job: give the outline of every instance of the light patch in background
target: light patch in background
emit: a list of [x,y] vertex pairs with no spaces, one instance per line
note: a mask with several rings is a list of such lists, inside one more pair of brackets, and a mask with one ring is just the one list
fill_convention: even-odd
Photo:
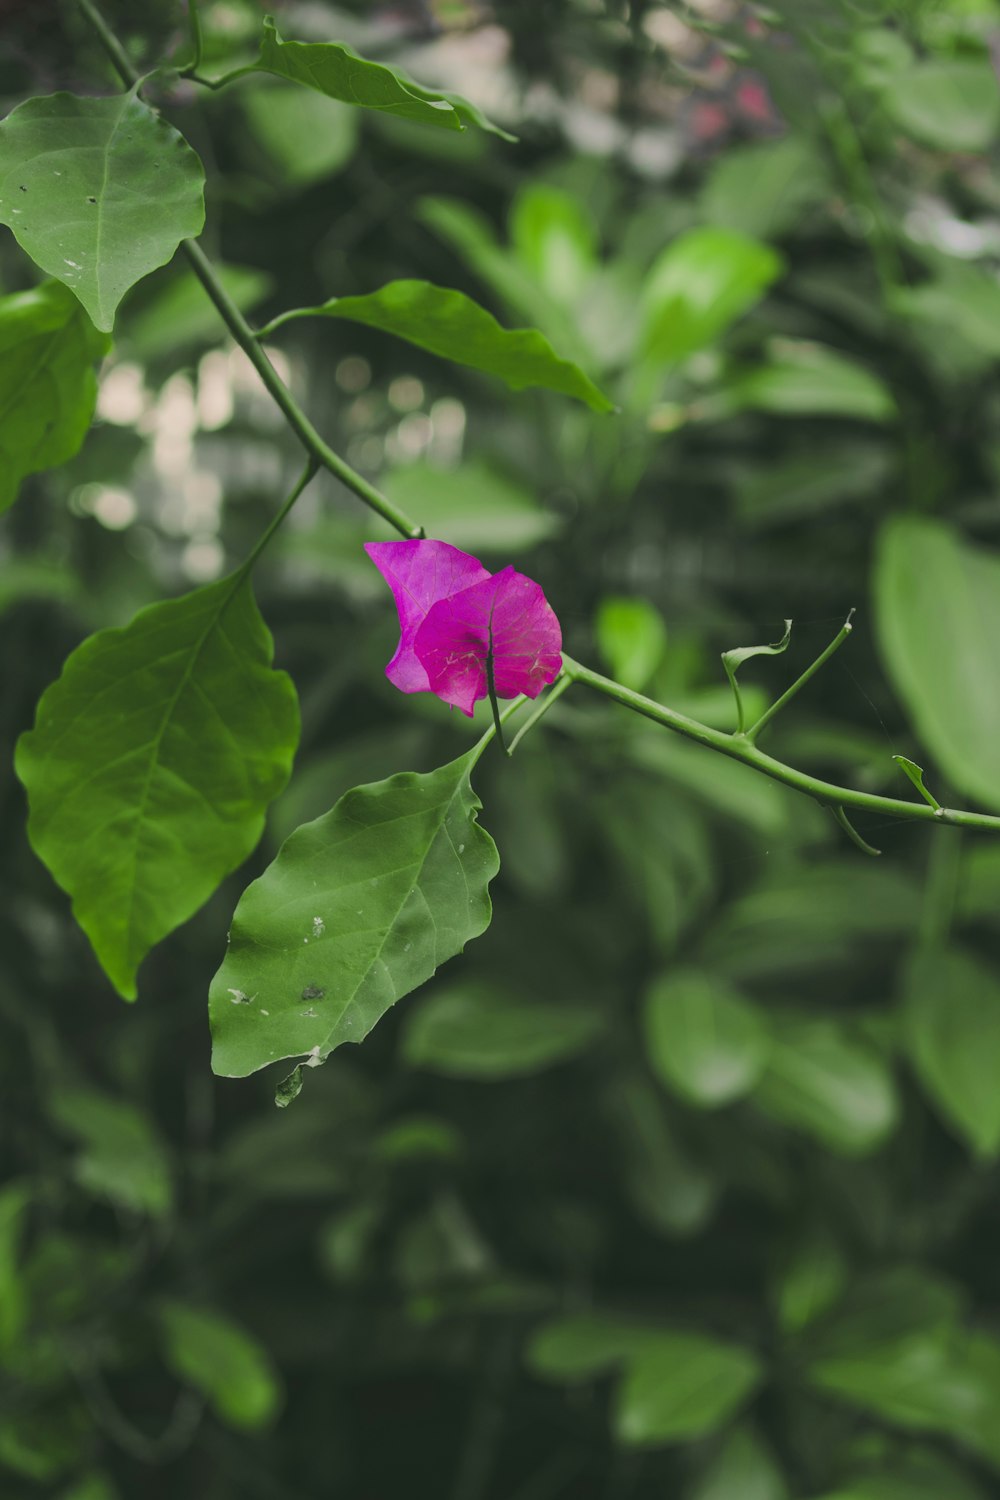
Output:
[[335,371],[335,379],[340,389],[350,394],[357,394],[365,390],[371,382],[372,372],[367,360],[357,355],[349,355],[339,361]]
[[234,391],[229,357],[223,350],[213,350],[203,356],[198,367],[196,406],[199,425],[204,431],[216,431],[227,426],[233,417],[235,408]]
[[430,449],[431,455],[438,464],[447,467],[456,466],[460,461],[463,453],[466,425],[466,411],[462,401],[452,397],[443,397],[433,403],[430,410],[430,416],[433,427],[433,436]]
[[397,411],[406,413],[414,411],[423,404],[425,394],[423,384],[417,377],[405,375],[393,378],[388,388],[388,403]]
[[146,388],[141,367],[128,361],[111,366],[103,376],[99,390],[96,411],[100,419],[119,426],[137,426],[149,407],[149,394]]
[[70,501],[70,507],[73,512],[94,517],[101,525],[110,530],[121,531],[132,525],[138,517],[138,508],[132,494],[120,488],[93,483],[85,485],[74,491]]
[[185,574],[193,583],[204,583],[212,581],[220,576],[225,564],[225,553],[222,545],[217,537],[193,538],[182,551],[181,558],[181,565]]

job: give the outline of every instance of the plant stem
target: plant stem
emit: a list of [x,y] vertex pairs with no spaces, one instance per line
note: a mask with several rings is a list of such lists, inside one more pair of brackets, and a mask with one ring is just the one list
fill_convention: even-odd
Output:
[[181,71],[181,76],[191,78],[197,71],[201,64],[203,52],[203,38],[200,13],[200,0],[188,0],[188,17],[191,36],[193,53],[191,61]]
[[505,755],[509,757],[512,752],[508,747],[504,737],[495,685],[494,668],[494,658],[492,620],[495,603],[495,598],[490,611],[488,630],[488,650],[486,660],[486,670],[488,694],[498,741]]
[[310,458],[299,480],[286,500],[272,519],[256,542],[250,553],[238,571],[240,575],[248,574],[305,489],[315,476],[320,466],[315,458]]
[[787,765],[761,752],[747,737],[723,732],[686,717],[593,671],[564,655],[564,670],[572,679],[592,688],[637,713],[707,747],[750,766],[770,778],[812,797],[824,805],[848,807],[889,817],[1000,831],[1000,816],[946,808],[934,809],[925,803],[886,797],[828,783]]
[[[341,458],[320,436],[269,360],[250,324],[223,286],[212,264],[196,240],[182,241],[181,249],[233,337],[256,370],[266,388],[310,457],[330,472],[405,538],[421,538],[424,530]],[[134,87],[140,78],[118,39],[108,27],[92,0],[77,0],[80,8],[102,43],[114,67],[128,87]]]
[[835,638],[812,664],[800,676],[764,713],[760,718],[745,734],[747,739],[754,742],[762,731],[781,710],[819,670],[832,655],[836,652],[852,630],[851,620],[855,611],[852,607],[844,624]]
[[564,672],[542,701],[538,703],[532,713],[520,728],[510,744],[508,754],[512,756],[518,744],[527,732],[540,720],[571,685],[574,679]]

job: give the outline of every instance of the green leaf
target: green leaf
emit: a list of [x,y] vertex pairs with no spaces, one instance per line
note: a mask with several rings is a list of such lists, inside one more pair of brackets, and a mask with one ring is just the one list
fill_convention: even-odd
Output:
[[649,1446],[703,1437],[728,1422],[762,1378],[759,1363],[748,1350],[701,1334],[667,1330],[605,1314],[587,1314],[558,1320],[541,1328],[528,1349],[528,1363],[534,1371],[547,1379],[577,1384],[624,1366],[624,1376],[617,1389],[615,1423],[618,1439],[628,1445]]
[[176,1300],[163,1300],[158,1306],[159,1321],[164,1341],[164,1358],[177,1377],[202,1393],[210,1402],[220,1420],[236,1428],[251,1430],[267,1424],[276,1413],[280,1400],[278,1380],[264,1349],[240,1326],[217,1311]]
[[543,183],[530,183],[516,195],[510,216],[510,232],[512,245],[519,259],[531,276],[544,288],[546,295],[572,308],[584,294],[590,280],[598,268],[596,233],[579,200],[570,194]]
[[969,953],[950,947],[917,949],[906,969],[903,987],[903,1026],[908,1051],[927,1095],[975,1152],[983,1157],[995,1157],[1000,1146],[1000,975]]
[[923,768],[905,756],[895,754],[890,757],[899,767],[903,773],[917,789],[926,803],[936,809],[940,807],[940,805],[926,787],[923,780],[924,774]]
[[120,299],[141,278],[170,260],[182,240],[199,236],[204,224],[204,173],[199,159],[179,134],[132,92],[108,98],[83,98],[64,93],[26,101],[0,122],[0,222],[8,224],[22,248],[45,273],[65,283],[81,301],[98,329],[110,332]]
[[230,947],[209,991],[215,1073],[242,1077],[278,1059],[303,1055],[322,1059],[343,1042],[360,1042],[394,1002],[417,987],[489,925],[492,910],[487,886],[500,868],[495,845],[476,820],[481,805],[469,780],[485,740],[460,758],[429,774],[405,773],[348,791],[328,814],[295,830],[265,873],[244,892],[232,922]]
[[1000,94],[995,73],[987,59],[932,59],[895,74],[882,93],[882,103],[893,122],[914,140],[931,148],[954,152],[977,153],[987,150],[995,140],[1000,123]]
[[604,1024],[598,1012],[578,1006],[542,1002],[493,987],[458,987],[429,995],[409,1016],[403,1036],[402,1055],[410,1065],[447,1076],[486,1079],[500,1079],[530,1075],[577,1056],[593,1044]]
[[892,1075],[878,1053],[833,1020],[788,1017],[777,1027],[766,1071],[753,1097],[757,1105],[775,1120],[805,1132],[837,1154],[861,1156],[877,1148],[896,1127],[900,1106]]
[[59,1125],[78,1140],[82,1147],[73,1167],[76,1180],[85,1191],[128,1210],[162,1216],[171,1209],[173,1194],[170,1166],[163,1145],[146,1116],[130,1104],[89,1089],[60,1089],[51,1096],[49,1110]]
[[615,679],[636,692],[644,689],[662,660],[667,645],[667,631],[661,614],[652,603],[640,597],[612,597],[602,599],[596,618],[596,636],[599,649]]
[[488,120],[473,104],[455,94],[427,89],[408,77],[402,70],[366,60],[343,43],[282,42],[270,16],[264,19],[264,33],[257,62],[248,71],[265,71],[313,89],[333,99],[420,123],[460,131],[472,125],[511,141],[517,139]]
[[[562,523],[554,513],[543,509],[535,495],[509,476],[476,459],[445,470],[424,461],[389,470],[382,480],[383,489],[402,510],[419,517],[427,534],[478,555],[493,552],[507,556],[528,551],[560,529]],[[387,524],[370,527],[366,532],[390,539],[398,535]]]
[[750,1427],[738,1427],[727,1439],[719,1455],[701,1477],[688,1500],[788,1500],[788,1489],[780,1471],[771,1455]]
[[350,320],[391,333],[442,357],[496,376],[514,390],[537,386],[577,398],[599,412],[613,412],[614,406],[577,365],[558,356],[544,335],[534,329],[505,330],[489,312],[463,293],[419,280],[396,280],[367,295],[335,298],[315,307],[295,310],[276,319],[272,327],[291,318],[315,316]]
[[733,322],[751,308],[779,275],[784,264],[775,250],[733,230],[717,228],[697,228],[680,235],[660,256],[649,273],[642,292],[643,333],[639,352],[644,362],[666,366],[684,358],[718,339]]
[[717,1108],[743,1096],[756,1085],[765,1067],[768,1050],[768,1033],[757,1010],[722,979],[693,969],[675,969],[657,979],[646,996],[643,1017],[647,1052],[652,1067],[663,1082],[690,1103],[706,1108]]
[[343,169],[353,156],[359,134],[360,118],[353,108],[314,92],[305,92],[284,82],[267,83],[261,80],[256,86],[241,93],[240,102],[253,135],[275,166],[282,185],[294,190],[326,179]]
[[1000,637],[1000,559],[995,552],[969,545],[945,522],[910,516],[894,518],[883,528],[878,545],[874,578],[877,634],[883,661],[913,723],[944,777],[961,793],[994,810],[1000,809],[1000,670],[995,644]]
[[780,1325],[784,1330],[799,1331],[812,1323],[832,1306],[844,1289],[848,1275],[848,1267],[836,1242],[829,1234],[815,1229],[805,1235],[793,1249],[777,1278],[774,1300]]
[[90,426],[97,398],[95,364],[107,351],[110,341],[96,331],[75,297],[57,282],[48,282],[33,290],[0,298],[0,512],[15,500],[21,480],[26,476],[66,462],[79,450]]
[[889,421],[895,414],[896,406],[892,396],[881,380],[858,364],[833,350],[811,342],[788,339],[771,341],[772,358],[770,362],[735,378],[726,389],[738,406],[788,416],[827,416],[877,422]]
[[717,1205],[720,1183],[706,1168],[688,1154],[675,1137],[667,1119],[661,1096],[643,1076],[616,1079],[606,1092],[606,1108],[620,1142],[624,1183],[639,1219],[670,1239],[691,1235],[703,1230]]
[[631,1360],[617,1394],[615,1428],[620,1441],[631,1446],[651,1446],[703,1438],[727,1424],[750,1396],[762,1378],[760,1363],[750,1351],[697,1333],[661,1333]]
[[272,670],[272,641],[258,611],[248,579],[240,573],[178,598],[142,610],[129,625],[92,635],[69,658],[59,679],[42,695],[35,726],[17,744],[16,769],[29,794],[31,844],[72,900],[74,913],[113,984],[125,998],[134,999],[136,967],[151,947],[199,908],[223,879],[248,856],[262,833],[266,807],[287,782],[298,737],[298,706],[290,678]]
[[822,199],[826,191],[824,162],[807,139],[790,133],[784,139],[741,146],[718,153],[700,197],[701,212],[709,224],[765,240],[793,228],[808,208]]
[[985,1493],[971,1477],[951,1462],[928,1454],[919,1459],[908,1459],[903,1465],[896,1458],[894,1471],[882,1470],[861,1474],[834,1490],[823,1494],[818,1500],[945,1500],[986,1500]]
[[783,653],[789,645],[792,625],[792,619],[785,619],[785,632],[778,642],[772,644],[732,649],[723,653],[721,658],[736,701],[738,717],[738,728],[741,732],[745,727],[744,706],[740,687],[737,681],[737,673],[740,667],[745,661],[758,656],[775,656]]

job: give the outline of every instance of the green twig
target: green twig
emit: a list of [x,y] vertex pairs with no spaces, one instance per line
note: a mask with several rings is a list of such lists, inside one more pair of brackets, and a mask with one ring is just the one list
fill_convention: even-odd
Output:
[[[307,453],[322,467],[330,472],[405,538],[421,538],[424,530],[337,454],[320,436],[269,360],[250,324],[226,290],[207,256],[195,240],[182,241],[181,249],[237,344],[241,347]],[[136,87],[140,77],[114,33],[110,30],[92,0],[77,0],[80,8],[103,45],[119,75],[129,88]]]
[[538,703],[532,713],[520,728],[510,744],[508,754],[512,756],[521,739],[549,710],[554,704],[571,685],[573,681],[572,677],[563,673],[545,697]]
[[759,719],[746,733],[746,738],[754,742],[763,730],[839,648],[852,630],[852,618],[855,611],[852,607],[844,624],[834,639],[820,655],[764,713]]
[[182,77],[193,78],[201,64],[203,52],[203,37],[200,12],[200,0],[188,0],[188,20],[192,43],[192,59],[180,72]]
[[1000,831],[1000,816],[947,808],[934,809],[925,803],[886,797],[828,783],[770,757],[758,749],[748,737],[725,733],[689,718],[581,665],[564,655],[564,669],[572,679],[592,688],[637,713],[707,747],[745,764],[771,778],[832,807],[851,808],[888,817]]
[[869,844],[854,827],[844,810],[843,806],[838,805],[833,808],[835,818],[840,827],[844,830],[853,843],[863,852],[870,856],[879,857],[882,851]]

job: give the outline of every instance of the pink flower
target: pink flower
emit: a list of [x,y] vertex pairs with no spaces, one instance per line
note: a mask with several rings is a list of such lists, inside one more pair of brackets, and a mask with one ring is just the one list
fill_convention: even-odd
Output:
[[533,698],[559,675],[562,666],[560,625],[540,586],[510,566],[492,576],[478,560],[439,540],[411,540],[366,544],[364,548],[391,588],[400,619],[400,643],[385,671],[388,679],[403,692],[429,691],[471,717],[476,702],[488,695],[487,659],[491,644],[494,684],[498,698],[512,698],[522,693]]

